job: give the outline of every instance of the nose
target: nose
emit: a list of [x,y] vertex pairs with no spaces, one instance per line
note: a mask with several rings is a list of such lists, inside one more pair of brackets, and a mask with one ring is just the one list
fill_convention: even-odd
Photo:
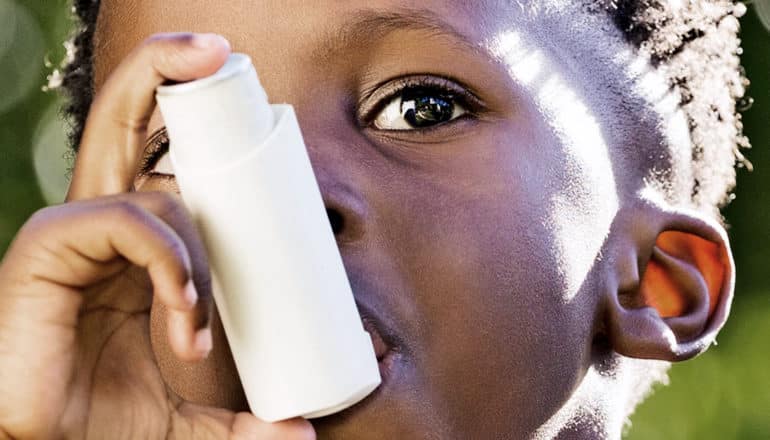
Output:
[[335,208],[330,207],[328,203],[325,202],[327,216],[328,216],[333,232],[337,236],[343,234],[344,218],[339,210]]
[[326,212],[338,245],[347,244],[363,239],[367,214],[367,207],[360,193],[348,181],[350,173],[346,174],[344,169],[337,165],[332,169],[323,166],[322,161],[310,159],[318,181]]
[[367,224],[371,221],[369,205],[365,195],[367,177],[361,166],[362,161],[356,157],[355,148],[344,139],[343,130],[334,130],[335,134],[323,134],[313,129],[310,123],[302,125],[302,131],[311,165],[319,187],[326,212],[338,245],[347,244],[363,239]]
[[366,194],[367,183],[372,177],[370,172],[371,166],[366,166],[365,149],[361,147],[357,129],[353,123],[340,116],[347,114],[347,109],[341,107],[334,94],[330,93],[327,87],[327,92],[315,94],[292,89],[283,93],[275,92],[274,102],[292,102],[313,171],[317,182],[331,227],[338,245],[348,244],[362,239],[370,221],[370,209]]

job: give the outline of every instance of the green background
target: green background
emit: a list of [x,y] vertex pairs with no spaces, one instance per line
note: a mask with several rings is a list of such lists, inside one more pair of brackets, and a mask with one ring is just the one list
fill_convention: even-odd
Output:
[[[726,210],[737,266],[737,290],[731,318],[719,338],[719,344],[693,362],[678,363],[671,370],[669,387],[661,387],[637,410],[627,434],[628,439],[770,439],[770,287],[766,281],[770,259],[770,194],[765,189],[770,178],[770,119],[767,114],[770,109],[770,32],[763,28],[752,7],[743,21],[743,64],[752,83],[748,93],[756,102],[744,115],[746,131],[754,147],[747,154],[756,169],[752,173],[740,169],[737,198]],[[0,256],[4,251],[17,230],[34,211],[45,205],[45,193],[50,199],[62,196],[66,183],[61,169],[67,164],[64,133],[56,118],[59,102],[54,92],[45,92],[40,89],[66,53],[63,44],[70,30],[67,0],[0,0]],[[35,157],[46,159],[36,161],[43,177],[40,184],[36,176]]]

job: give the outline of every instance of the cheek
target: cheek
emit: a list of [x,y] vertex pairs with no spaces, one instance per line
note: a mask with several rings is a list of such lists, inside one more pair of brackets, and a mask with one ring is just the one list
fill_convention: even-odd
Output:
[[[591,212],[589,201],[600,199],[587,188],[593,187],[591,172],[566,163],[580,163],[581,158],[569,158],[560,141],[549,135],[547,130],[532,130],[536,124],[524,117],[520,124],[505,124],[476,141],[487,152],[459,156],[451,173],[432,172],[429,179],[416,179],[414,173],[399,180],[408,183],[411,196],[393,194],[394,213],[415,212],[421,215],[402,220],[401,227],[410,231],[398,239],[414,289],[421,319],[420,350],[414,355],[419,370],[426,375],[439,412],[471,438],[482,433],[516,432],[513,438],[524,437],[542,423],[568,399],[585,370],[590,349],[595,294],[587,281],[593,260],[580,231],[588,232],[592,223],[584,214]],[[485,417],[475,417],[468,407],[484,408]]]
[[[543,422],[565,402],[582,374],[590,335],[591,314],[583,302],[563,302],[563,269],[550,251],[554,245],[552,233],[535,222],[530,223],[532,212],[511,210],[507,216],[496,216],[493,209],[481,210],[482,215],[466,217],[463,222],[469,229],[461,227],[454,232],[435,237],[433,252],[422,254],[437,267],[429,284],[415,290],[430,293],[423,303],[427,337],[420,370],[428,372],[435,379],[436,401],[445,403],[444,411],[463,423],[470,439],[474,433],[518,432],[512,438],[523,438]],[[468,405],[484,408],[489,417],[469,418]],[[532,404],[532,396],[539,396],[536,404]]]
[[[153,304],[150,316],[150,337],[152,346],[162,377],[171,390],[187,401],[238,411],[247,410],[247,404],[218,313],[214,307],[211,324],[213,341],[213,349],[206,359],[197,363],[185,363],[174,356],[168,341],[167,318],[167,310],[157,299]],[[179,192],[174,179],[155,178],[137,178],[133,184],[138,191],[152,191]]]
[[213,349],[205,360],[195,363],[188,363],[181,361],[174,355],[168,342],[167,321],[167,309],[157,301],[154,300],[150,318],[150,333],[152,346],[163,381],[180,397],[190,402],[238,411],[248,410],[248,406],[241,385],[219,316],[214,309],[211,323],[213,342]]

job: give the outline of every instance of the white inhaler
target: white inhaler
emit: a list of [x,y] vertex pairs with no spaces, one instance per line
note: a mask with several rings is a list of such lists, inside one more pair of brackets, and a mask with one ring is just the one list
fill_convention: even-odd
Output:
[[292,105],[270,104],[249,56],[232,53],[224,66],[212,76],[185,83],[157,87],[156,96],[170,140],[170,158],[183,199],[196,222],[208,252],[213,281],[214,297],[251,411],[262,420],[273,422],[298,416],[313,418],[338,412],[362,400],[382,382],[370,335],[363,328],[354,298]]

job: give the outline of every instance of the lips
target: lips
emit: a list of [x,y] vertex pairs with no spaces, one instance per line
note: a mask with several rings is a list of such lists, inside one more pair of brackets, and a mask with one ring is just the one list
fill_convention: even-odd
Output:
[[390,346],[383,338],[377,327],[376,323],[374,323],[371,317],[362,315],[362,323],[365,331],[367,331],[370,335],[374,349],[378,362],[382,361],[386,356],[390,350]]
[[389,377],[394,367],[395,360],[400,351],[400,346],[397,342],[397,338],[392,331],[385,327],[377,317],[366,307],[358,304],[359,311],[364,329],[369,333],[378,363],[381,376],[383,380]]

